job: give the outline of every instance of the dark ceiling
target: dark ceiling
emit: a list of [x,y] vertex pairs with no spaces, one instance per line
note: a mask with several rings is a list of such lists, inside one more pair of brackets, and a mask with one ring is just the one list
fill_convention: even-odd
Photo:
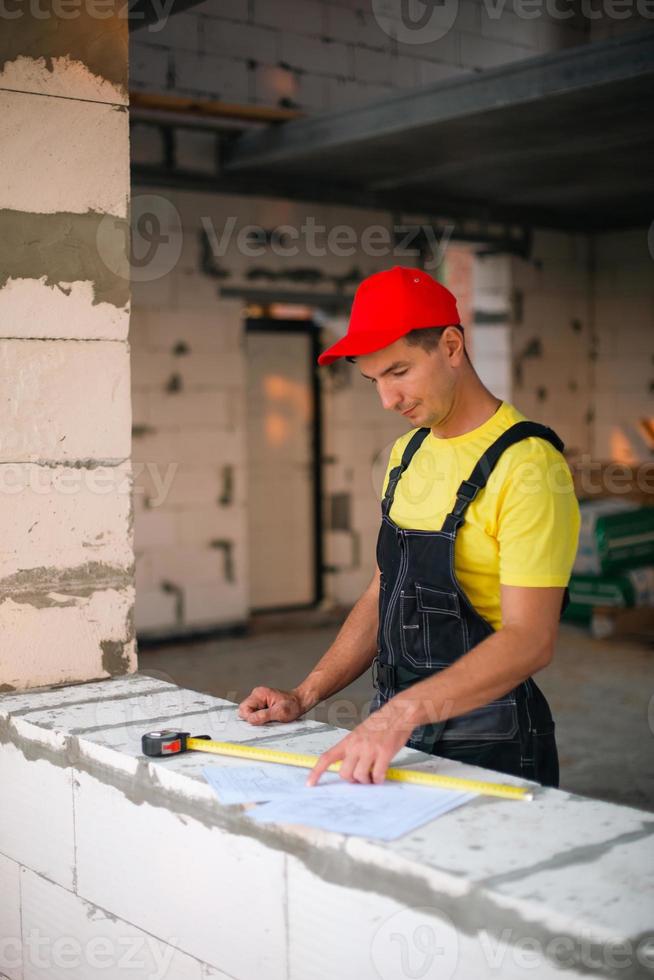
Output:
[[654,218],[654,30],[570,49],[401,94],[355,109],[315,116],[240,135],[229,147],[222,164],[226,176],[260,181],[308,184],[322,197],[331,201],[361,199],[377,205],[588,230],[648,223]]

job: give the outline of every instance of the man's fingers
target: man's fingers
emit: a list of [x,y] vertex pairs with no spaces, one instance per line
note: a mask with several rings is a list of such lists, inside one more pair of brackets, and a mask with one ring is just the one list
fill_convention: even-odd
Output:
[[371,771],[373,764],[374,758],[372,753],[366,753],[360,756],[353,769],[352,776],[355,782],[365,784],[371,783]]
[[373,765],[371,774],[372,776],[372,782],[376,784],[380,784],[384,782],[390,760],[386,760],[384,756],[382,756],[377,758]]
[[270,705],[272,692],[271,689],[263,687],[257,687],[240,704],[238,710],[238,714],[241,719],[251,721],[254,713],[266,708]]
[[317,784],[322,775],[332,763],[342,759],[344,754],[343,750],[337,745],[320,756],[316,764],[309,774],[306,783],[307,786],[313,786]]
[[248,715],[246,719],[250,724],[257,725],[264,724],[271,720],[271,710],[267,708],[261,708],[261,709],[253,711]]

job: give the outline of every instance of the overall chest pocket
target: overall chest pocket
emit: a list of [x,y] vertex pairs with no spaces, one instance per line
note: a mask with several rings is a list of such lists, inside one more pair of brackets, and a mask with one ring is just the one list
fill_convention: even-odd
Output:
[[403,656],[410,665],[420,668],[441,668],[449,665],[459,658],[468,648],[466,627],[461,615],[459,599],[457,592],[438,589],[431,586],[415,583],[415,590],[402,591],[400,595],[400,642]]

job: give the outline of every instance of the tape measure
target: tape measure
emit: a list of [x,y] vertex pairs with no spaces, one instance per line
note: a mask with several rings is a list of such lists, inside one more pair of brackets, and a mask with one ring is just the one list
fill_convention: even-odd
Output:
[[[211,740],[210,736],[190,736],[190,733],[172,730],[163,730],[142,735],[142,748],[144,755],[151,757],[162,757],[179,754],[192,750],[246,759],[254,761],[282,764],[312,769],[320,756],[287,752],[280,750]],[[519,800],[533,800],[533,792],[526,787],[495,783],[406,769],[388,768],[385,779],[414,784]],[[342,762],[335,762],[328,767],[328,771],[339,771]]]

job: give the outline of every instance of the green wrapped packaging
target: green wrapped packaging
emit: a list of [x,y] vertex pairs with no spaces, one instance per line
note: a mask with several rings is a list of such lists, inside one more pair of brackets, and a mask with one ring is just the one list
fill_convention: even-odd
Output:
[[654,567],[644,567],[629,570],[610,576],[579,575],[573,574],[569,582],[570,603],[563,618],[579,622],[589,622],[595,607],[627,608],[646,606],[654,606]]
[[654,564],[654,507],[638,507],[629,502],[611,499],[581,503],[581,525],[578,551],[574,568],[574,574],[605,576],[626,569]]

